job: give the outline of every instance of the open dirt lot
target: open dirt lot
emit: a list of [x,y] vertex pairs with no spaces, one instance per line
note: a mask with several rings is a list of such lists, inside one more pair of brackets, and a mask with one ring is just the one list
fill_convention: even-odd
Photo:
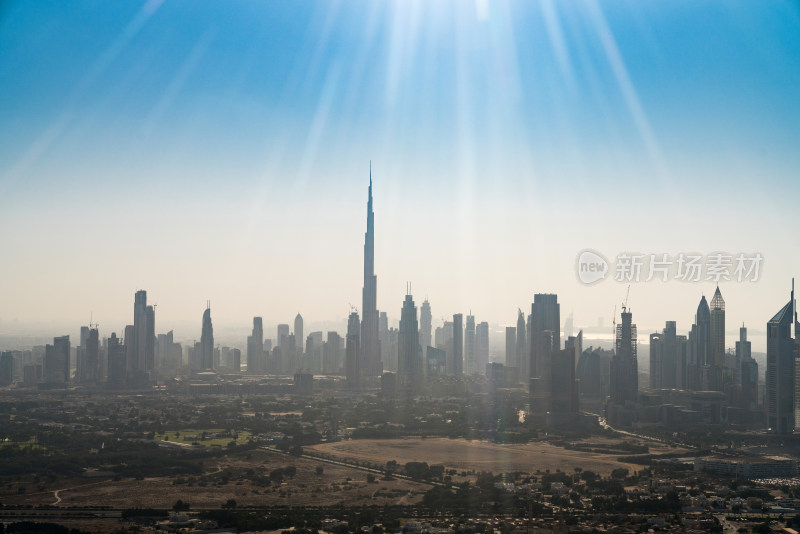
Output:
[[[34,491],[31,483],[26,484],[32,491],[22,494],[16,492],[19,485],[26,485],[24,481],[0,487],[0,502],[11,504],[30,504],[34,505],[55,504],[62,507],[81,506],[109,506],[115,508],[153,507],[158,508],[172,507],[178,499],[190,503],[193,508],[219,507],[229,499],[235,499],[238,506],[255,505],[265,506],[280,505],[360,505],[411,504],[419,501],[430,486],[405,480],[383,481],[378,474],[374,483],[367,483],[368,472],[301,458],[295,458],[268,451],[251,451],[249,460],[244,456],[231,456],[209,461],[204,474],[193,477],[195,482],[174,484],[177,479],[189,477],[157,477],[138,480],[127,478],[116,481],[109,479],[61,479],[48,486],[48,491]],[[253,474],[267,478],[272,470],[295,465],[296,475],[281,482],[272,481],[267,486],[253,482]],[[316,474],[317,466],[322,466],[323,474]]]
[[605,454],[571,450],[545,443],[507,444],[497,444],[481,441],[470,441],[462,439],[430,438],[426,439],[411,438],[388,440],[354,440],[316,445],[308,449],[350,460],[365,461],[381,464],[394,459],[401,465],[411,461],[426,462],[430,465],[442,464],[446,467],[460,471],[490,471],[495,473],[517,471],[533,473],[549,470],[553,472],[557,469],[570,473],[577,467],[604,475],[608,474],[614,469],[622,467],[632,471],[641,469],[641,466],[619,462],[616,458],[626,454]]

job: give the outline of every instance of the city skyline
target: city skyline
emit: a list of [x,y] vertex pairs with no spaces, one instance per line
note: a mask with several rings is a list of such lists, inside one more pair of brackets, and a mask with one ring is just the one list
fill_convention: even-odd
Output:
[[[257,315],[268,325],[287,322],[300,310],[308,324],[346,324],[350,304],[358,305],[361,219],[365,174],[372,159],[381,234],[375,246],[375,272],[382,278],[376,304],[396,324],[407,280],[420,301],[430,299],[434,320],[470,311],[493,326],[511,325],[536,292],[554,292],[577,326],[593,326],[601,316],[608,331],[627,284],[609,280],[587,287],[574,276],[575,255],[588,247],[612,259],[618,254],[760,253],[765,257],[758,283],[720,283],[727,300],[727,348],[744,322],[757,352],[765,351],[764,326],[790,279],[800,271],[800,253],[790,247],[798,182],[798,102],[799,14],[791,4],[775,2],[771,11],[747,4],[619,3],[439,3],[331,5],[311,2],[299,8],[239,4],[202,6],[187,21],[180,3],[150,1],[114,9],[8,3],[0,20],[0,57],[9,75],[0,81],[0,230],[0,249],[7,258],[0,284],[0,335],[74,332],[94,316],[104,332],[120,332],[129,319],[128,295],[145,288],[158,308],[159,331],[174,330],[180,339],[198,337],[195,317],[207,299],[215,302],[215,328],[220,334],[245,329]],[[711,296],[716,283],[632,283],[630,303],[641,333],[660,331],[665,320],[676,320],[678,332],[688,332],[699,295]],[[199,247],[212,252],[203,264],[193,260]]]

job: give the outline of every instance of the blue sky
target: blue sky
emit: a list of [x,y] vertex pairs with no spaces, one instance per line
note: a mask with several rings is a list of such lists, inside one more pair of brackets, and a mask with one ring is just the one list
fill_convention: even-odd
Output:
[[[159,312],[165,328],[200,317],[206,297],[218,303],[217,322],[238,325],[257,313],[276,323],[300,310],[315,321],[342,318],[360,294],[360,258],[368,165],[372,159],[375,179],[379,306],[398,316],[406,279],[412,281],[444,316],[470,308],[491,322],[515,321],[515,308],[528,306],[534,292],[557,291],[580,325],[609,314],[625,289],[609,282],[600,289],[579,287],[569,269],[578,250],[591,247],[605,252],[762,251],[770,268],[757,288],[764,305],[741,312],[741,320],[760,325],[788,298],[788,279],[800,268],[800,255],[781,240],[795,240],[800,158],[800,7],[797,2],[582,1],[452,2],[4,2],[0,8],[0,250],[15,260],[0,285],[0,322],[71,321],[77,294],[119,330],[128,319],[134,289],[142,287],[161,295]],[[685,330],[703,287],[638,285],[643,303],[664,299],[658,310],[643,305],[641,323],[657,326],[672,318]],[[729,292],[745,301],[755,288],[738,286]]]

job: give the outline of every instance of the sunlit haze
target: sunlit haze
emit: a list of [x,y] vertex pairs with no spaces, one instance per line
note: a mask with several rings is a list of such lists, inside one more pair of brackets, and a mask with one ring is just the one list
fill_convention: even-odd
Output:
[[[157,333],[175,329],[175,339],[200,339],[201,318],[208,300],[218,336],[243,345],[254,316],[263,316],[266,337],[300,312],[310,330],[344,329],[351,307],[361,307],[367,192],[372,164],[378,309],[397,322],[408,282],[417,305],[429,299],[435,327],[455,313],[471,313],[497,330],[516,323],[518,307],[529,314],[534,293],[558,293],[562,321],[573,312],[575,328],[604,326],[610,336],[615,305],[618,313],[630,282],[614,280],[613,262],[619,254],[762,254],[758,281],[720,281],[726,303],[728,346],[745,323],[756,352],[765,350],[765,324],[789,299],[792,277],[800,273],[796,203],[800,195],[800,9],[796,2],[581,1],[495,2],[158,2],[144,2],[2,2],[0,18],[0,334],[74,335],[92,319],[105,337],[132,323],[134,292],[144,288],[155,308]],[[641,339],[673,319],[680,334],[689,331],[701,295],[711,298],[716,282],[650,281],[631,282],[628,302]],[[601,253],[613,266],[606,279],[590,286],[579,281],[575,258],[585,248]]]

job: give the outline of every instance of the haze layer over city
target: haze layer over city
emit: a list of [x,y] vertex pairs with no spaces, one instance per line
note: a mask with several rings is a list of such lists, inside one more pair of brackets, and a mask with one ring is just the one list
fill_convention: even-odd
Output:
[[[792,240],[798,182],[798,41],[796,4],[776,2],[768,11],[752,4],[616,3],[406,3],[202,4],[152,2],[76,9],[56,4],[7,3],[2,10],[0,57],[4,66],[0,160],[0,248],[7,259],[0,285],[0,333],[69,334],[92,317],[105,330],[120,330],[128,320],[131,294],[144,288],[158,305],[159,328],[193,340],[207,299],[212,302],[219,335],[240,336],[255,314],[271,325],[289,321],[299,310],[310,324],[345,326],[350,303],[358,307],[365,189],[372,159],[377,217],[375,262],[380,281],[377,306],[397,322],[407,282],[417,298],[428,297],[436,319],[471,310],[501,332],[537,292],[555,292],[577,326],[596,327],[600,317],[608,331],[628,283],[607,279],[589,287],[576,278],[575,258],[584,248],[598,251],[612,262],[620,253],[665,254],[760,253],[764,258],[757,283],[721,282],[729,305],[729,341],[743,322],[757,333],[786,295],[800,261]],[[668,318],[688,330],[699,296],[713,294],[714,281],[632,283],[630,304],[643,331],[656,331]]]
[[795,534],[800,528],[800,336],[794,280],[800,269],[796,200],[800,195],[800,8],[797,2],[536,1],[278,2],[148,0],[124,3],[3,2],[0,10],[0,532],[277,532],[301,534],[513,534],[662,531]]

